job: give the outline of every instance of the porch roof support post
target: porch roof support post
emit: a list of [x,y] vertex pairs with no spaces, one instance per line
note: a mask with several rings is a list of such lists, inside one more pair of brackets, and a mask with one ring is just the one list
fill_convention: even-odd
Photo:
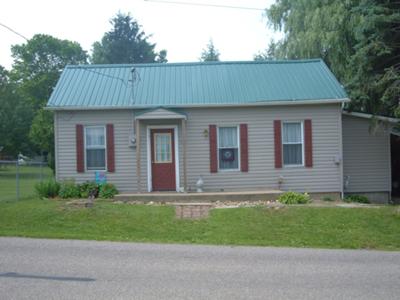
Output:
[[140,130],[140,120],[136,119],[135,122],[136,131],[135,129],[136,137],[136,167],[137,185],[137,189],[140,194],[141,192],[141,172],[140,147],[141,147],[140,142],[140,135],[141,137]]
[[184,189],[186,193],[188,191],[187,178],[187,130],[186,125],[187,127],[187,123],[186,119],[182,119],[182,138],[183,156],[183,163]]

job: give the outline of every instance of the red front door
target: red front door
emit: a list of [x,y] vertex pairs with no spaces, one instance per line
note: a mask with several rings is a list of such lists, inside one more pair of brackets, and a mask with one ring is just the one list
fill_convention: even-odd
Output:
[[174,133],[174,129],[151,129],[150,133],[151,143],[151,160],[152,182],[152,191],[169,191],[176,190],[175,160],[175,154]]

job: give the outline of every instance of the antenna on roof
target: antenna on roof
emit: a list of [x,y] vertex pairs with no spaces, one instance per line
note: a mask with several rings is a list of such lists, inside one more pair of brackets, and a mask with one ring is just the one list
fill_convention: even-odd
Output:
[[133,104],[132,102],[133,105],[135,101],[135,92],[134,87],[135,83],[139,82],[141,81],[140,76],[135,67],[132,67],[131,70],[131,79],[128,80],[129,84],[130,82],[131,92],[131,100],[133,100]]

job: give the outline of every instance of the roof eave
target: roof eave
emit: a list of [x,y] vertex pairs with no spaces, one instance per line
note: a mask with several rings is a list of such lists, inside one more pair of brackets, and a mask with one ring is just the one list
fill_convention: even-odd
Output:
[[382,116],[369,114],[365,113],[353,112],[343,111],[342,113],[345,115],[362,118],[366,119],[370,119],[375,118],[381,121],[392,123],[394,123],[395,124],[400,122],[400,119]]
[[[237,103],[215,104],[194,104],[172,105],[163,105],[162,108],[196,108],[239,107],[269,106],[277,106],[306,105],[325,104],[342,103],[351,101],[347,98],[339,98],[337,99],[330,99],[308,100],[292,100],[270,101],[260,101],[248,103]],[[57,111],[68,110],[112,110],[135,109],[144,109],[160,107],[159,105],[133,105],[129,106],[89,106],[85,107],[79,106],[48,106],[44,108],[47,110]]]

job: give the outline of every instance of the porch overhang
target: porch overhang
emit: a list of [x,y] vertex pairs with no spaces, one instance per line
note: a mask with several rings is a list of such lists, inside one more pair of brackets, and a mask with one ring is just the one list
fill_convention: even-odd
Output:
[[158,120],[175,119],[184,120],[188,119],[186,114],[174,109],[167,108],[161,107],[156,107],[158,108],[154,108],[137,112],[136,114],[135,112],[135,119],[138,120]]
[[[136,141],[136,169],[138,192],[142,193],[141,178],[141,146],[140,129],[142,122],[147,129],[149,125],[145,121],[175,120],[180,122],[181,130],[181,139],[179,143],[182,144],[183,178],[183,190],[187,192],[187,163],[186,159],[187,153],[187,115],[179,110],[161,107],[149,109],[135,112],[134,117]],[[181,191],[181,188],[179,178],[179,152],[177,148],[175,152],[177,156],[176,160],[177,162],[175,171],[177,175],[176,185],[176,192]],[[149,179],[149,173],[151,173],[151,169],[149,166],[149,155],[147,160],[148,168],[147,173],[148,179],[148,191],[152,191],[152,183]],[[175,145],[178,144],[178,128],[177,125],[174,133],[176,138]],[[149,142],[149,137],[147,133],[147,153],[150,153]]]

